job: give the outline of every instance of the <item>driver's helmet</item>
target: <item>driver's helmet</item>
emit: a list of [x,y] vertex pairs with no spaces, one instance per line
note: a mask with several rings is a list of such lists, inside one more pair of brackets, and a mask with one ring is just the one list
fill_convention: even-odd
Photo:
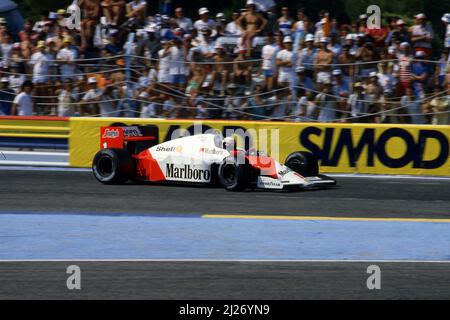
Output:
[[225,137],[222,141],[222,145],[223,149],[231,150],[234,149],[235,141],[233,137]]

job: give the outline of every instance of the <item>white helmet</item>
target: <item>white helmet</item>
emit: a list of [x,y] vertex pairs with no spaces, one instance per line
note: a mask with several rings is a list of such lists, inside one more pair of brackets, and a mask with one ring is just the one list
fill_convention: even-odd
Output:
[[233,137],[226,137],[222,140],[222,144],[224,149],[228,149],[229,147],[233,147],[235,143],[235,141]]

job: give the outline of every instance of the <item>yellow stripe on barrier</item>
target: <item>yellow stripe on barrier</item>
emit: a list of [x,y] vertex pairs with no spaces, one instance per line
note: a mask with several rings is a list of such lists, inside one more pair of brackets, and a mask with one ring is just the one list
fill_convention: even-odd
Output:
[[43,133],[50,132],[62,132],[69,133],[69,130],[70,131],[68,127],[64,128],[65,127],[54,127],[34,126],[13,126],[15,125],[4,126],[0,124],[0,131],[14,131],[18,132],[22,131],[26,131],[45,132]]
[[42,134],[38,133],[34,134],[28,133],[30,134],[20,133],[0,133],[0,137],[8,137],[27,138],[46,138],[65,139],[69,139],[70,135],[68,134],[62,135],[64,134]]
[[266,215],[268,216],[260,215],[217,215],[207,214],[202,216],[202,218],[217,219],[246,219],[269,220],[285,220],[308,221],[338,221],[371,222],[416,222],[439,223],[450,223],[450,219],[437,219],[415,218],[352,218],[330,217],[306,216],[280,216]]

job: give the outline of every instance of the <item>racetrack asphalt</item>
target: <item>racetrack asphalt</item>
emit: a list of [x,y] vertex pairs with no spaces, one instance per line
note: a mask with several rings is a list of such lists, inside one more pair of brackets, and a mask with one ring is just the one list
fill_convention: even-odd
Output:
[[[305,261],[289,262],[202,261],[196,262],[181,261],[151,262],[0,262],[0,299],[248,299],[450,299],[450,263],[404,262],[362,262],[334,261],[310,262]],[[106,186],[99,184],[89,172],[0,170],[0,213],[67,213],[103,215],[154,215],[158,216],[220,214],[344,217],[353,218],[401,218],[450,219],[450,179],[399,178],[393,177],[388,179],[337,177],[338,186],[332,189],[295,192],[248,191],[241,193],[231,193],[219,188],[183,186],[149,185]],[[67,277],[65,268],[72,264],[80,265],[83,271],[83,290],[70,292],[65,286]],[[367,267],[373,264],[380,265],[382,273],[382,289],[373,291],[366,289]]]
[[450,179],[437,180],[392,178],[388,179],[337,177],[338,186],[334,189],[293,192],[252,191],[240,192],[228,192],[220,188],[197,187],[193,186],[141,185],[107,186],[98,183],[90,172],[23,171],[0,170],[0,191],[1,211],[16,212],[41,212],[50,213],[54,212],[142,214],[238,214],[261,215],[312,216],[370,218],[424,218],[429,219],[450,218]]

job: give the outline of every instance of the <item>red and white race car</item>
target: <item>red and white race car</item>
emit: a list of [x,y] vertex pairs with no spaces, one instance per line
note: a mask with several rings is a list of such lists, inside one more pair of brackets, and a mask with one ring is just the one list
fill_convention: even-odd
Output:
[[161,144],[156,144],[156,138],[146,131],[147,127],[128,126],[126,127],[101,127],[100,151],[94,157],[92,167],[95,178],[103,184],[122,184],[130,180],[136,181],[186,183],[204,184],[221,186],[230,191],[236,191],[250,188],[282,190],[291,189],[300,189],[310,187],[327,187],[336,185],[335,179],[319,174],[319,168],[316,158],[309,152],[295,152],[288,156],[284,165],[263,153],[253,149],[246,151],[237,149],[233,137],[224,138],[219,134],[202,134],[179,138],[165,142]]

